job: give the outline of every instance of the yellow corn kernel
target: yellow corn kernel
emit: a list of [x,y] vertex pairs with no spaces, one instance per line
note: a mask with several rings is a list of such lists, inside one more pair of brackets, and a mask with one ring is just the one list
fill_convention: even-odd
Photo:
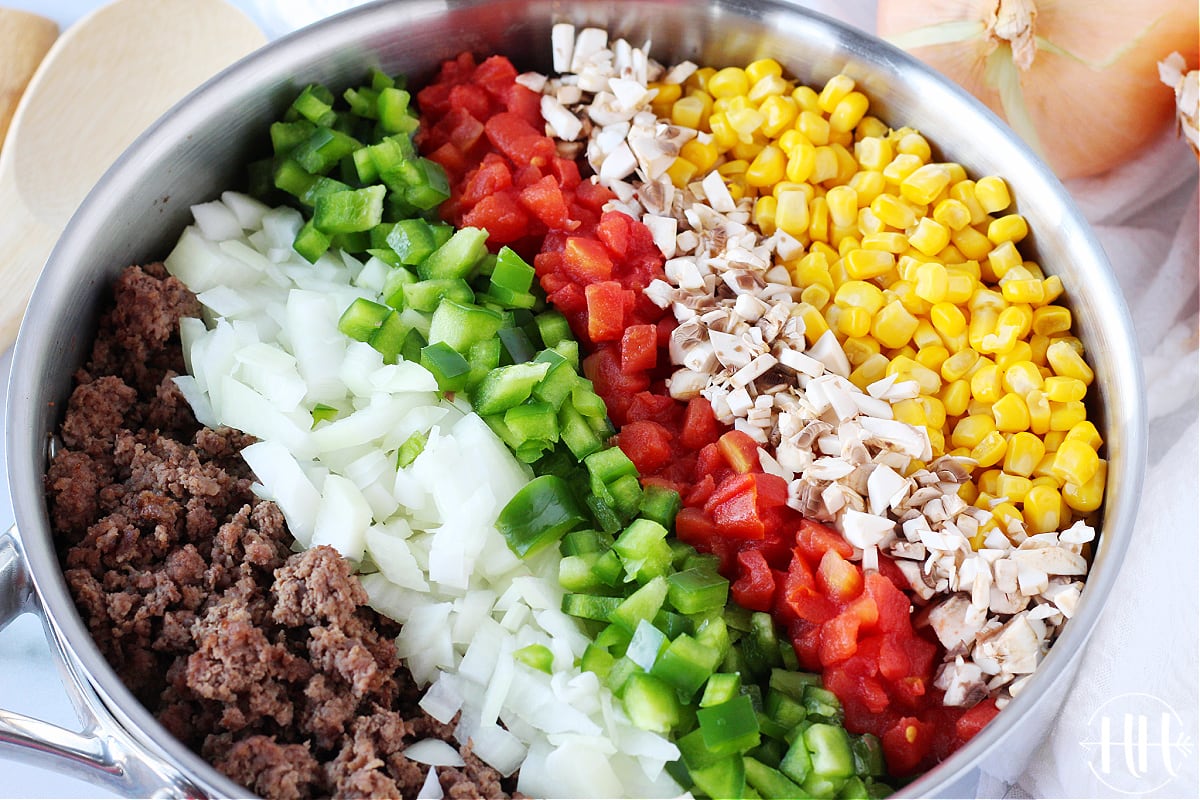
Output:
[[1009,190],[1004,180],[997,176],[986,176],[981,178],[976,182],[974,191],[980,205],[986,213],[994,213],[1005,210],[1012,202]]
[[991,307],[981,307],[972,310],[969,320],[967,332],[971,346],[982,353],[984,337],[992,334],[995,329],[1000,313]]
[[[948,276],[946,268],[942,264],[935,262],[926,262],[918,266],[916,270],[915,291],[918,296],[934,305],[934,308],[944,305],[948,287]],[[936,224],[927,218],[921,220],[918,230],[926,223]],[[961,310],[958,314],[961,318]]]
[[869,115],[865,115],[855,130],[855,137],[856,141],[868,138],[885,138],[889,130],[888,126],[875,116]]
[[805,336],[810,346],[830,329],[821,311],[810,304],[801,302],[793,309],[792,316],[799,316],[805,324]]
[[700,130],[706,125],[711,108],[711,100],[707,105],[699,95],[691,95],[681,98],[672,105],[670,116],[672,123],[679,126],[696,130]]
[[1050,336],[1054,334],[1069,331],[1072,323],[1072,318],[1070,310],[1062,306],[1054,305],[1044,305],[1034,311],[1032,328],[1035,333],[1045,336]]
[[957,381],[967,376],[980,357],[976,351],[969,349],[964,349],[948,357],[943,363],[940,369],[940,374],[945,381]]
[[827,146],[829,139],[829,123],[820,113],[802,109],[795,124],[796,129],[802,133],[813,146]]
[[997,431],[993,431],[985,436],[971,451],[971,457],[977,462],[979,467],[988,467],[998,463],[1003,459],[1006,449],[1007,443],[1002,434]]
[[909,235],[909,241],[913,247],[926,255],[933,256],[945,248],[950,240],[950,230],[945,226],[929,217],[924,217],[919,220],[915,231]]
[[1050,430],[1065,432],[1086,419],[1086,408],[1081,401],[1068,401],[1063,403],[1050,402],[1051,413],[1050,424]]
[[873,353],[865,358],[862,363],[852,370],[849,377],[850,381],[864,391],[872,383],[885,377],[887,367],[889,362],[886,356],[879,353]]
[[859,208],[857,226],[858,230],[864,237],[875,234],[886,232],[887,226],[869,207]]
[[[844,261],[846,255],[850,252],[861,247],[861,242],[850,234],[838,241],[837,245],[839,254]],[[847,279],[853,276],[848,275]]]
[[1048,400],[1061,403],[1071,401],[1082,401],[1087,394],[1087,384],[1077,378],[1053,375],[1044,379],[1043,387]]
[[[979,494],[978,488],[973,481],[967,481],[959,486],[957,493],[960,498],[965,502],[969,504],[975,504]],[[969,457],[969,452],[962,448],[957,448],[947,454],[963,457]],[[979,544],[982,545],[982,537]]]
[[940,344],[929,346],[923,346],[918,351],[915,359],[918,363],[927,368],[936,371],[940,371],[941,366],[950,356],[949,350]]
[[938,374],[915,360],[916,352],[910,355],[894,353],[887,369],[887,374],[896,376],[898,381],[911,380],[916,381],[923,395],[933,396],[941,389],[941,380]]
[[966,303],[978,288],[978,279],[962,268],[962,264],[957,264],[953,267],[947,268],[947,279],[945,301],[955,305],[962,305]]
[[1066,429],[1062,430],[1051,430],[1041,437],[1048,453],[1054,453],[1065,439],[1066,433]]
[[1019,340],[1028,334],[1032,320],[1032,311],[1026,304],[1006,306],[998,315],[994,332],[983,337],[981,348],[982,352],[1005,353],[1011,351]]
[[1085,420],[1073,426],[1067,433],[1064,441],[1082,441],[1096,451],[1104,443],[1095,426],[1091,421]]
[[825,197],[814,197],[810,202],[810,220],[808,229],[810,240],[815,241],[827,242],[831,240],[828,204]]
[[1002,371],[1007,369],[1015,364],[1026,361],[1033,363],[1033,353],[1031,345],[1026,341],[1019,339],[1009,351],[997,355],[995,361]]
[[839,172],[839,162],[836,152],[829,146],[817,146],[814,155],[814,166],[809,179],[813,184],[822,183],[836,178]]
[[1099,507],[1103,499],[1107,473],[1107,460],[1099,459],[1095,473],[1085,484],[1066,483],[1062,488],[1062,497],[1067,506],[1076,512],[1087,513],[1094,511]]
[[943,164],[933,163],[920,166],[905,177],[900,183],[900,191],[902,196],[912,202],[920,204],[930,204],[950,183],[950,172]]
[[751,84],[755,84],[764,78],[769,76],[780,77],[783,73],[783,68],[776,59],[764,58],[753,61],[745,67],[745,74],[748,80]]
[[[768,97],[779,97],[790,93],[793,86],[779,75],[766,75],[756,81],[751,79],[752,85],[747,97],[752,103],[761,105]],[[748,80],[751,75],[747,74]]]
[[834,301],[840,306],[864,308],[872,317],[883,307],[884,301],[883,291],[873,284],[862,280],[850,280],[838,287],[834,296]]
[[1029,361],[1020,361],[1004,367],[1002,383],[1006,391],[1017,393],[1023,396],[1033,389],[1041,388],[1043,379],[1037,365]]
[[675,159],[671,165],[666,171],[667,176],[677,188],[683,188],[695,177],[698,172],[697,166],[691,162],[681,157]]
[[838,319],[837,330],[847,336],[854,337],[862,337],[867,335],[871,328],[871,315],[862,308],[854,307],[843,307]]
[[1028,342],[1031,348],[1031,360],[1045,371],[1049,370],[1048,363],[1046,359],[1046,351],[1052,340],[1048,337],[1040,334],[1032,333],[1029,338]]
[[751,108],[735,109],[725,112],[730,125],[737,134],[741,143],[748,144],[752,143],[754,135],[759,129],[765,120],[765,115],[759,110]]
[[936,203],[932,214],[933,219],[953,231],[958,231],[970,224],[971,213],[963,202],[953,198],[948,198]]
[[893,195],[887,194],[881,194],[872,201],[870,208],[880,219],[893,228],[903,230],[915,224],[917,219],[912,210]]
[[785,179],[786,169],[786,157],[782,149],[773,144],[767,144],[757,155],[746,170],[746,180],[749,185],[760,188],[771,186]]
[[923,163],[928,162],[931,156],[931,148],[926,139],[920,134],[910,129],[903,129],[904,131],[897,144],[898,152],[915,156]]
[[1047,447],[1045,454],[1034,469],[1032,475],[1032,479],[1048,485],[1052,481],[1054,486],[1057,488],[1062,486],[1062,481],[1054,475],[1052,469],[1055,456],[1055,451]]
[[1010,392],[1005,394],[992,404],[992,411],[998,431],[1009,433],[1014,433],[1028,430],[1029,424],[1029,412],[1024,400],[1021,395]]
[[719,70],[708,79],[704,89],[715,98],[726,98],[747,95],[750,89],[751,83],[744,70],[736,67],[729,67]]
[[1019,242],[1027,236],[1029,231],[1027,222],[1021,214],[1010,214],[993,219],[988,225],[987,234],[988,239],[997,245],[1006,242]]
[[727,188],[733,201],[736,202],[747,196],[753,196],[753,192],[745,183],[744,173],[730,177],[727,181]]
[[927,316],[932,306],[929,302],[919,297],[915,292],[915,282],[903,280],[893,280],[888,286],[888,290],[903,306],[910,314],[921,316]]
[[[956,336],[964,332],[967,327],[967,320],[961,308],[950,302],[933,302],[930,312],[930,320],[936,330],[944,336]],[[921,295],[921,289],[918,281],[917,293]],[[924,299],[930,299],[926,295]]]
[[978,225],[988,218],[988,214],[982,207],[977,198],[975,190],[976,183],[968,178],[957,182],[951,186],[950,193],[951,197],[963,203],[971,214],[970,225]]
[[893,403],[892,407],[894,418],[899,421],[915,426],[925,426],[927,423],[924,407],[914,398],[909,398]]
[[959,249],[968,259],[979,260],[986,258],[994,247],[991,241],[982,233],[970,226],[966,226],[951,233],[951,240],[955,247]]
[[835,332],[839,330],[841,317],[846,310],[835,305],[830,305],[822,309],[823,316],[829,329]]
[[831,113],[842,99],[855,89],[855,81],[847,75],[839,74],[829,79],[822,89],[818,97],[818,105],[821,111]]
[[730,149],[740,140],[738,134],[730,124],[726,114],[720,111],[714,111],[709,117],[709,125],[713,138],[713,142],[722,153]]
[[1000,280],[1011,270],[1019,267],[1022,263],[1021,255],[1011,242],[1006,241],[991,249],[987,255],[988,262],[995,277]]
[[856,191],[848,186],[835,186],[828,190],[825,197],[829,209],[830,219],[835,225],[844,226],[850,226],[856,224],[858,211],[858,200]]
[[1025,394],[1025,402],[1029,412],[1029,429],[1033,434],[1041,436],[1047,434],[1051,428],[1052,412],[1050,402],[1046,397],[1043,390],[1034,388]]
[[816,148],[810,143],[806,141],[797,144],[790,152],[786,168],[787,180],[798,183],[804,183],[811,177],[816,161]]
[[968,381],[957,379],[944,384],[939,396],[947,415],[951,417],[960,417],[965,411],[970,399],[970,387]]
[[1095,450],[1085,442],[1067,437],[1060,445],[1055,453],[1055,458],[1052,468],[1053,474],[1065,483],[1071,483],[1082,486],[1090,480],[1098,467],[1099,458]]
[[655,104],[670,105],[681,99],[683,88],[681,84],[673,84],[656,81],[647,83],[647,88],[656,92],[653,102]]
[[889,252],[877,250],[868,250],[859,248],[846,253],[843,259],[847,274],[853,279],[870,279],[886,274],[895,267],[895,256]]
[[[997,482],[998,496],[1007,497],[1010,502],[1015,503],[1024,502],[1032,486],[1031,480],[1027,477],[1012,474],[1002,471]],[[1011,449],[1011,439],[1007,447]]]
[[939,458],[946,453],[945,436],[941,428],[926,426],[925,430],[930,442],[931,451],[933,458]]
[[829,289],[820,283],[807,286],[802,291],[800,297],[801,301],[823,310],[829,302],[831,296]]
[[1057,275],[1050,275],[1043,279],[1045,299],[1044,303],[1052,303],[1058,299],[1062,294],[1064,290],[1061,278]]
[[720,156],[716,147],[711,143],[704,143],[694,138],[683,145],[680,150],[680,157],[685,159],[694,164],[700,173],[707,173],[715,166]]
[[1025,303],[1035,305],[1039,305],[1044,302],[1045,296],[1044,281],[1032,278],[1023,280],[1009,279],[1000,282],[1002,294],[1010,303]]
[[894,254],[903,253],[908,247],[908,241],[904,234],[893,231],[884,231],[865,235],[862,238],[862,246],[867,249],[885,251]]
[[[871,333],[884,347],[895,348],[901,347],[909,342],[918,325],[918,319],[914,316],[898,301],[892,301],[886,305],[875,315],[871,328]],[[860,250],[854,252],[873,252]]]
[[1069,343],[1061,339],[1052,342],[1047,348],[1046,355],[1050,367],[1056,375],[1075,378],[1081,381],[1086,385],[1090,385],[1094,378],[1094,373],[1084,360],[1079,352]]
[[990,469],[982,471],[979,475],[977,480],[980,493],[987,496],[984,499],[985,505],[981,507],[988,508],[996,504],[991,501],[997,499],[998,493],[998,483],[1001,469]]
[[756,199],[753,211],[753,221],[763,234],[769,236],[776,231],[775,216],[777,202],[775,197],[768,195]]
[[899,348],[888,348],[885,353],[892,361],[889,372],[903,373],[902,379],[908,379],[913,377],[907,371],[921,366],[915,362],[916,350],[911,344],[907,344]]
[[793,236],[798,237],[806,233],[809,225],[809,206],[807,198],[803,192],[793,190],[783,192],[778,196],[775,217],[775,221],[777,228]]
[[948,412],[940,397],[922,394],[915,399],[923,408],[926,421],[924,425],[939,431],[945,426]]
[[830,113],[829,120],[832,131],[839,132],[851,132],[866,114],[869,107],[869,100],[863,93],[855,91],[851,91],[842,98]]
[[854,151],[856,159],[864,170],[880,173],[891,161],[894,156],[892,144],[887,138],[871,137],[856,142]]
[[989,363],[978,368],[970,377],[972,396],[977,400],[984,403],[995,403],[1003,394],[1002,379],[999,369],[995,364]]
[[1033,433],[1026,431],[1018,431],[1009,438],[1003,467],[1006,472],[1028,478],[1032,476],[1034,470],[1045,454],[1045,447],[1041,439]]
[[[747,140],[740,140],[730,149],[729,153],[736,159],[746,162],[747,166],[757,158],[766,146],[761,140],[760,135],[754,134]],[[741,174],[745,174],[744,170]]]
[[868,207],[871,202],[883,192],[886,186],[886,182],[881,173],[877,171],[867,170],[859,170],[853,174],[845,185],[855,191],[856,201],[860,207]]
[[865,337],[849,337],[842,344],[843,350],[852,366],[858,366],[864,363],[868,358],[881,352],[880,344],[873,339]]
[[815,90],[808,86],[800,85],[794,89],[791,96],[795,99],[802,110],[808,111],[820,114],[819,95]]
[[1029,487],[1024,496],[1023,509],[1023,516],[1027,531],[1031,534],[1047,533],[1059,530],[1060,524],[1060,511],[1063,498],[1055,488],[1043,485]]
[[747,161],[740,159],[733,159],[721,163],[717,168],[718,173],[727,178],[731,178],[744,174],[749,165]]
[[922,166],[923,161],[915,155],[901,152],[894,157],[882,171],[886,180],[893,184],[900,185],[910,175]]
[[[933,326],[928,319],[923,318],[919,320],[917,328],[913,335],[912,340],[918,350],[929,347],[943,347],[943,342],[940,335]],[[949,353],[947,350],[947,358]]]
[[799,106],[792,97],[772,95],[764,100],[759,109],[764,115],[764,120],[761,131],[766,136],[773,139],[780,137],[783,133],[793,126],[799,114]]

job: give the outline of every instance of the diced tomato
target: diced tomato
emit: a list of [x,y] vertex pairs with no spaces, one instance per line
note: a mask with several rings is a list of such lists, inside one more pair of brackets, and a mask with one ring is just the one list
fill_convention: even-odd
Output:
[[523,206],[540,220],[547,228],[559,230],[572,230],[579,225],[578,221],[570,220],[568,206],[556,179],[551,175],[546,175],[535,182],[525,186],[520,190],[519,197]]
[[582,206],[591,210],[599,216],[605,203],[615,198],[610,190],[596,182],[589,180],[580,182],[575,192],[575,198]]
[[485,134],[494,147],[515,163],[521,165],[542,163],[547,165],[556,155],[556,149],[553,141],[541,133],[522,117],[510,112],[501,112],[485,121]]
[[[765,534],[765,528],[758,513],[756,491],[752,488],[714,505],[711,497],[705,507],[711,509],[711,515],[720,533],[726,536],[750,539],[761,539]],[[716,491],[720,492],[721,486]]]
[[473,206],[492,195],[505,190],[513,185],[512,173],[504,159],[494,153],[489,153],[483,158],[478,167],[468,173],[461,189],[458,193],[463,203]]
[[564,192],[573,192],[580,183],[580,175],[578,165],[573,161],[559,156],[550,162],[550,172],[556,179]]
[[960,743],[965,743],[975,735],[1000,712],[994,700],[989,698],[966,710],[955,724],[955,733]]
[[728,464],[737,472],[744,473],[759,469],[758,444],[747,434],[738,430],[731,430],[721,435],[717,443]]
[[843,558],[848,559],[853,556],[854,549],[841,535],[829,528],[815,521],[803,519],[798,526],[796,537],[796,544],[812,563],[819,563],[825,552],[831,549],[836,550]]
[[755,550],[742,550],[737,554],[738,576],[730,590],[732,599],[744,608],[756,611],[770,611],[775,592],[775,579],[770,568],[762,554]]
[[451,107],[451,115],[456,110],[468,113],[472,117],[480,122],[485,122],[491,114],[491,104],[487,93],[480,87],[472,83],[465,83],[454,86],[449,92],[449,103]]
[[625,214],[617,212],[604,212],[596,229],[596,235],[613,257],[617,259],[623,259],[627,253],[630,245],[630,229],[635,221]]
[[462,225],[487,229],[489,246],[504,244],[517,241],[527,234],[529,223],[529,216],[509,191],[500,191],[483,198],[463,215]]
[[671,459],[671,436],[669,431],[658,423],[647,420],[630,422],[622,427],[616,438],[616,443],[635,465],[641,474],[654,474]]
[[493,55],[480,62],[472,74],[472,81],[487,89],[496,99],[502,99],[507,96],[508,87],[513,86],[518,73],[515,67],[507,57],[497,55]]
[[[658,422],[672,431],[672,440],[676,439],[674,432],[678,426],[678,422],[681,411],[676,401],[668,395],[656,394],[652,383],[651,388],[645,391],[639,392],[634,396],[628,410],[628,417],[629,421],[649,419]],[[622,353],[622,371],[629,372],[625,368],[624,356]],[[632,372],[645,374],[645,370],[635,370]]]
[[893,726],[883,733],[881,739],[885,757],[891,774],[904,777],[915,771],[926,754],[930,745],[932,732],[927,724],[915,717],[901,717]]
[[706,445],[716,441],[721,433],[721,429],[713,413],[710,402],[705,397],[696,397],[688,400],[680,434],[680,441],[682,445],[692,450],[699,450]]
[[812,570],[802,556],[796,555],[790,562],[782,599],[787,605],[792,615],[815,625],[819,625],[832,618],[837,612],[836,606],[818,591]]
[[907,597],[889,580],[880,573],[870,573],[864,577],[864,590],[876,603],[879,615],[878,625],[881,631],[888,632],[911,630],[909,615],[910,603]]
[[582,366],[586,377],[593,382],[595,390],[605,401],[608,407],[610,419],[619,426],[627,423],[627,412],[633,397],[639,392],[646,390],[651,382],[645,374],[627,374],[621,371],[618,355],[614,346],[600,347],[583,361]]
[[772,474],[758,472],[753,473],[758,495],[760,512],[764,512],[782,507],[786,504],[788,497],[788,488],[787,483],[783,478]]
[[690,507],[702,509],[715,490],[715,480],[711,474],[706,474],[693,484],[690,489],[684,496],[684,505]]
[[808,620],[800,618],[789,625],[788,633],[801,668],[812,671],[816,671],[822,668],[819,656],[820,638],[820,626]]
[[855,615],[843,612],[822,623],[819,656],[822,666],[828,666],[843,661],[854,655],[858,647],[858,633],[860,622]]
[[427,153],[426,157],[443,167],[451,179],[455,176],[462,174],[467,168],[467,161],[461,150],[452,143],[448,142],[431,152]]
[[653,369],[657,362],[657,344],[656,327],[652,325],[641,324],[628,326],[622,334],[621,343],[621,358],[622,370],[626,372],[648,371]]
[[[584,285],[595,282],[610,281],[613,271],[613,263],[602,244],[594,239],[578,236],[567,237],[563,253],[563,269],[571,276]],[[613,282],[617,288],[621,288],[619,283]]]
[[675,531],[678,538],[686,543],[703,550],[711,539],[716,536],[716,529],[711,519],[701,508],[693,507],[684,507],[678,512],[675,522]]
[[588,323],[588,337],[593,342],[614,341],[620,339],[624,330],[624,290],[619,282],[606,280],[586,285],[585,290],[587,301]]
[[715,442],[702,447],[698,455],[696,469],[698,475],[711,475],[719,482],[725,475],[731,471]]
[[859,596],[863,588],[863,578],[860,568],[846,560],[835,549],[830,549],[822,556],[816,573],[817,587],[827,597],[837,603],[845,603]]

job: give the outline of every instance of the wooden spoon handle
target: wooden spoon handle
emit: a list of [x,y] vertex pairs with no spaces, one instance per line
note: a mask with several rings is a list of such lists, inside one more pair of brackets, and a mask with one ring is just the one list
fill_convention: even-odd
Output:
[[19,100],[31,77],[58,35],[58,26],[54,21],[33,13],[0,7],[0,146],[2,144]]

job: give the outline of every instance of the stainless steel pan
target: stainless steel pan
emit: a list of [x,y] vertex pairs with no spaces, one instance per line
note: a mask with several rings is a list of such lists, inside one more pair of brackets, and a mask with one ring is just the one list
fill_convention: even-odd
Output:
[[7,411],[8,466],[17,525],[0,539],[0,628],[20,612],[38,613],[61,662],[82,722],[71,732],[0,710],[0,754],[63,770],[128,795],[238,796],[246,793],[172,738],[121,682],[99,652],[72,604],[53,545],[42,488],[48,442],[69,392],[71,375],[87,354],[101,296],[122,266],[163,258],[189,218],[188,207],[238,183],[245,162],[264,149],[267,127],[296,91],[311,81],[348,86],[373,65],[423,80],[439,61],[466,49],[509,54],[524,68],[548,69],[549,26],[558,21],[601,25],[634,41],[653,40],[652,54],[664,62],[686,58],[713,65],[740,64],[771,55],[802,79],[819,82],[842,70],[856,78],[881,118],[925,132],[944,157],[962,163],[973,175],[999,173],[1008,180],[1021,212],[1031,221],[1037,261],[1061,277],[1097,374],[1097,421],[1109,449],[1108,488],[1093,569],[1076,615],[1022,694],[965,748],[902,792],[909,796],[962,795],[977,768],[1013,780],[1044,736],[1069,682],[1076,680],[1080,652],[1101,614],[1132,536],[1144,467],[1147,432],[1142,385],[1131,320],[1099,244],[1057,180],[1001,122],[959,89],[896,49],[782,0],[620,0],[402,0],[363,7],[279,40],[240,62],[193,93],[145,133],[102,179],[68,226],[44,269],[16,345]]

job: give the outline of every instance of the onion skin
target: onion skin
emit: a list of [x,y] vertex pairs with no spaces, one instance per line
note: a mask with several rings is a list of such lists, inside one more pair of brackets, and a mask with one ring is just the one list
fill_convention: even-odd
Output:
[[[1160,83],[1157,62],[1170,52],[1177,51],[1193,64],[1200,49],[1200,17],[1192,0],[990,0],[878,0],[877,31],[884,38],[900,36],[938,23],[960,21],[995,22],[997,13],[1031,11],[1033,34],[1071,55],[1021,46],[1019,40],[1013,47],[1015,61],[1029,60],[1028,67],[1017,66],[1021,93],[1037,138],[1033,143],[1061,179],[1102,173],[1138,155],[1175,117],[1174,95]],[[1007,121],[999,92],[988,83],[987,70],[989,55],[1008,43],[983,30],[975,36],[946,44],[912,47],[913,54],[955,81]]]

